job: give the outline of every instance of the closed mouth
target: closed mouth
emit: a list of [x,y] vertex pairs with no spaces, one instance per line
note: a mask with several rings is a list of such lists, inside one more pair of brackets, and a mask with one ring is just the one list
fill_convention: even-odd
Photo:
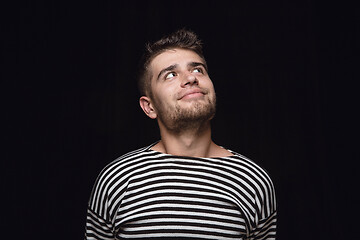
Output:
[[180,95],[179,100],[187,96],[201,94],[201,95],[205,95],[205,92],[203,90],[199,89],[195,89],[193,90],[187,91]]

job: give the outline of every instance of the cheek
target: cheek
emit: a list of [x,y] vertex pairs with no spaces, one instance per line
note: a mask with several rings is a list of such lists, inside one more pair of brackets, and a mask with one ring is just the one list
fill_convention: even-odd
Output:
[[161,88],[163,89],[158,88],[160,89],[157,89],[154,95],[154,98],[157,103],[157,104],[164,105],[168,104],[171,100],[172,101],[175,97],[174,91],[176,90]]
[[162,97],[163,98],[167,100],[174,100],[172,99],[176,98],[176,96],[178,89],[177,90],[175,83],[174,85],[170,85],[169,83],[169,85],[162,89],[161,93]]
[[203,85],[206,85],[207,88],[213,88],[213,83],[209,76],[205,75],[207,76],[202,76],[204,77],[200,79],[200,83],[202,82]]
[[210,90],[210,91],[215,93],[215,89],[213,84],[211,80],[210,79],[206,82],[206,86],[205,87]]
[[216,94],[215,89],[212,83],[211,83],[208,88],[209,92],[210,90],[210,95],[212,99],[216,99]]

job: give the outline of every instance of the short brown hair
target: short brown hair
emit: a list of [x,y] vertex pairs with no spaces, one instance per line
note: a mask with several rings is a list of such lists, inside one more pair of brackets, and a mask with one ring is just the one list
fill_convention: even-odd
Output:
[[180,29],[173,33],[164,37],[157,41],[153,43],[147,43],[146,48],[141,60],[139,69],[138,84],[139,91],[142,96],[146,95],[147,96],[151,97],[151,80],[152,76],[148,68],[152,60],[157,56],[163,52],[170,49],[178,48],[190,50],[194,51],[196,53],[205,61],[202,50],[202,43],[195,33],[189,30],[184,29]]

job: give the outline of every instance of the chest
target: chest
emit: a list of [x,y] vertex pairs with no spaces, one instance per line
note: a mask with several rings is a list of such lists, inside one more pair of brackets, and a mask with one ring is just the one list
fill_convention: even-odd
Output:
[[246,191],[242,191],[242,180],[213,168],[174,164],[158,167],[152,167],[140,172],[136,172],[130,177],[120,206],[117,211],[115,223],[118,238],[147,238],[151,237],[158,238],[191,238],[200,239],[212,236],[216,239],[241,239],[246,236],[248,219],[246,205],[251,203],[251,198]]

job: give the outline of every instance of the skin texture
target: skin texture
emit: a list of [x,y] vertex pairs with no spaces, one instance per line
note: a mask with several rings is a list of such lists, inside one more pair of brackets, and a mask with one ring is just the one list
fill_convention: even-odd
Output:
[[157,120],[159,126],[161,137],[161,141],[153,147],[153,150],[175,155],[180,155],[204,157],[214,157],[231,155],[231,153],[215,144],[211,139],[211,130],[210,121],[214,116],[215,112],[216,98],[214,87],[212,82],[207,72],[206,65],[202,58],[192,51],[183,49],[171,49],[164,52],[155,57],[150,64],[152,98],[143,95],[140,99],[140,106],[148,117]]

